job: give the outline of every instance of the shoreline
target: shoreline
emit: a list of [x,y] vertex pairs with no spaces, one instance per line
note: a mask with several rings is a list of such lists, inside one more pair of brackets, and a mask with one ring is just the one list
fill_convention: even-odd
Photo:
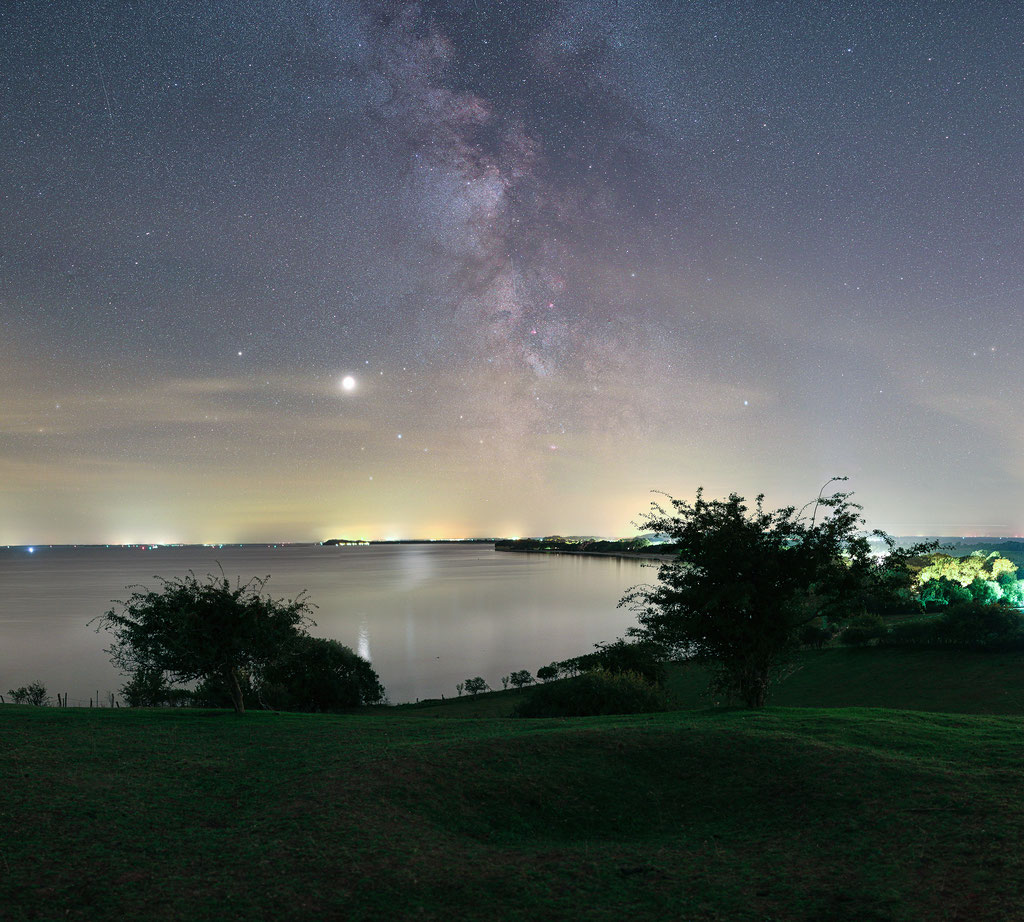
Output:
[[661,562],[669,562],[676,559],[676,555],[631,552],[609,551],[596,551],[584,550],[576,551],[556,549],[533,549],[506,547],[500,547],[496,545],[493,549],[497,552],[504,552],[530,554],[580,556],[605,557],[622,559],[647,560]]

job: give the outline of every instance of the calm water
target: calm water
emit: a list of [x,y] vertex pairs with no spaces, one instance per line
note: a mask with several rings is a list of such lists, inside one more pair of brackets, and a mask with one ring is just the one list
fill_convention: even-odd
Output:
[[127,584],[158,585],[153,576],[178,577],[191,569],[202,576],[221,565],[229,578],[272,575],[268,588],[273,597],[292,597],[304,588],[317,607],[312,634],[339,640],[371,660],[394,703],[455,693],[456,682],[478,674],[500,689],[500,677],[516,669],[535,670],[548,662],[591,651],[593,644],[620,636],[634,621],[629,612],[615,607],[626,587],[655,579],[656,572],[639,561],[495,552],[491,545],[405,545],[356,547],[89,549],[0,550],[0,692],[40,679],[52,694],[68,692],[70,703],[88,704],[89,697],[117,690],[123,681],[103,652],[110,639],[85,623],[109,609],[111,600],[126,597]]

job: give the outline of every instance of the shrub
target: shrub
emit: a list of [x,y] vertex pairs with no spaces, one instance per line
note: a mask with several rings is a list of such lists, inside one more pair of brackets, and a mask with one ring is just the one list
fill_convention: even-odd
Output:
[[370,663],[360,657],[348,647],[335,640],[300,635],[289,642],[279,655],[260,671],[256,689],[257,695],[263,705],[274,709],[313,712],[339,710],[380,703],[385,699],[385,691]]
[[664,691],[636,673],[625,672],[615,673],[601,668],[558,683],[538,686],[529,697],[516,709],[516,717],[574,717],[651,712],[668,709],[668,702]]
[[27,686],[23,686],[17,689],[10,689],[8,693],[15,704],[29,704],[37,706],[46,706],[50,704],[50,700],[46,688],[40,681],[36,681]]
[[981,649],[989,649],[1016,645],[1024,641],[1024,623],[1020,614],[1008,605],[998,603],[988,604],[978,601],[973,601],[948,606],[947,610],[935,623],[934,628],[938,642],[954,646]]
[[893,627],[886,639],[886,643],[898,646],[943,646],[982,650],[1015,648],[1024,646],[1024,618],[1011,606],[1002,602],[988,604],[976,601],[949,604],[944,607],[943,615],[923,621],[906,622]]
[[798,635],[798,641],[803,646],[810,646],[820,650],[834,636],[833,631],[826,627],[810,623],[803,626]]
[[937,619],[931,618],[926,620],[917,620],[901,622],[892,626],[884,640],[887,645],[900,646],[933,646],[937,644],[936,631]]
[[885,637],[888,632],[888,628],[882,617],[876,614],[864,614],[851,621],[839,635],[840,642],[847,645],[862,646]]

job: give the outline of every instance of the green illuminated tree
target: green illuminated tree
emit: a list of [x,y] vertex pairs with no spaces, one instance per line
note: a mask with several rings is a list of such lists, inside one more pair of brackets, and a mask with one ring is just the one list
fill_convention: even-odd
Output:
[[245,710],[240,678],[270,663],[293,639],[305,633],[312,607],[301,595],[293,600],[276,600],[263,594],[267,579],[255,579],[232,586],[228,578],[209,576],[202,582],[191,572],[185,577],[161,581],[160,591],[140,587],[98,619],[98,630],[109,630],[115,638],[109,651],[112,663],[130,676],[142,670],[163,672],[170,681],[185,682],[198,680],[221,685],[228,691],[236,714]]
[[945,578],[956,582],[967,588],[976,579],[988,581],[998,581],[1001,575],[1015,576],[1019,568],[1010,560],[1003,557],[997,552],[992,552],[986,555],[982,550],[963,557],[954,557],[947,554],[929,554],[917,572],[917,584],[924,588],[930,581]]
[[951,579],[946,576],[941,576],[935,579],[928,580],[923,586],[920,592],[920,599],[924,604],[932,603],[940,605],[969,601],[972,597],[969,589],[961,585],[959,581]]
[[644,530],[667,535],[678,547],[678,558],[660,566],[657,584],[633,587],[619,603],[635,610],[640,625],[629,632],[688,658],[703,660],[711,667],[715,691],[736,695],[749,707],[764,706],[772,682],[799,641],[799,629],[817,617],[865,610],[866,600],[910,586],[909,560],[936,547],[934,543],[899,551],[883,532],[871,533],[885,542],[888,553],[880,559],[873,556],[859,506],[852,502],[850,493],[823,494],[828,482],[813,502],[798,511],[794,506],[767,511],[759,495],[752,506],[736,493],[723,500],[706,500],[700,489],[693,504],[668,496],[668,507],[655,502],[642,520]]
[[967,588],[973,601],[981,602],[983,604],[992,604],[1001,599],[1003,594],[1000,586],[996,581],[979,578],[975,578]]
[[1002,591],[1004,600],[1009,604],[1018,607],[1024,607],[1024,580],[1017,579],[1015,574],[1005,573],[999,573],[997,581]]

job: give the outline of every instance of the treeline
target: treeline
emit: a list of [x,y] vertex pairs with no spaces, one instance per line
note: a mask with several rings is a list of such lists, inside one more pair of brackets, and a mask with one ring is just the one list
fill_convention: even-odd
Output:
[[540,538],[522,538],[497,540],[494,544],[496,551],[583,553],[672,555],[676,549],[672,544],[654,543],[643,537],[613,540],[582,538],[565,538],[558,535]]
[[1024,581],[1018,579],[1018,565],[998,552],[977,551],[967,556],[956,557],[941,553],[931,554],[914,562],[914,573],[919,602],[928,611],[938,611],[948,604],[975,601],[987,603],[1003,601],[1018,607],[1024,605]]
[[[545,684],[559,679],[572,678],[591,671],[600,670],[615,673],[632,673],[655,685],[663,685],[665,680],[665,661],[668,657],[667,650],[650,643],[628,641],[620,639],[613,642],[598,644],[594,652],[550,663],[537,669],[536,678],[526,669],[515,670],[500,678],[503,689],[507,689],[511,683],[513,688],[520,689],[540,682]],[[466,679],[456,685],[458,695],[465,693],[473,695],[492,690],[485,680],[480,676]]]
[[[619,639],[611,643],[599,644],[594,652],[538,667],[535,679],[527,669],[516,670],[500,678],[502,686],[520,689],[536,685],[529,696],[518,704],[513,714],[520,717],[569,717],[648,712],[668,709],[671,705],[665,689],[667,651],[656,644]],[[466,678],[455,686],[460,697],[464,693],[474,696],[492,690],[483,677]]]

